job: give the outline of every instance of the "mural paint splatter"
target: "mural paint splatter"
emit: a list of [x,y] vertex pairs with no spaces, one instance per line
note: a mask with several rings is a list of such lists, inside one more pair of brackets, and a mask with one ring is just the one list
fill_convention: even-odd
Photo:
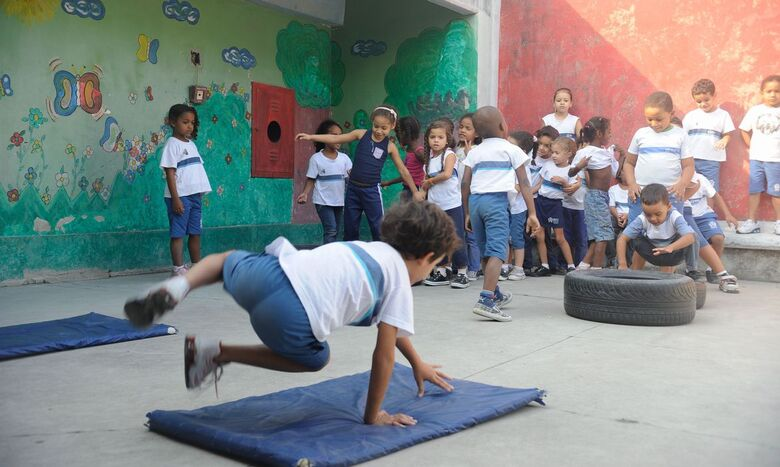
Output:
[[3,74],[0,78],[0,97],[9,97],[13,95],[13,90],[11,86],[11,80],[9,74]]
[[148,62],[152,64],[157,64],[157,55],[159,47],[159,39],[150,39],[150,37],[144,34],[139,34],[138,39],[138,48],[136,54],[136,56],[140,62]]
[[282,73],[286,85],[295,90],[296,100],[301,106],[315,108],[324,108],[337,105],[341,102],[343,95],[341,87],[345,76],[345,67],[341,59],[341,50],[335,42],[331,41],[328,33],[309,24],[304,25],[293,20],[288,26],[277,34],[277,45],[276,64]]
[[162,11],[165,17],[178,21],[189,23],[191,26],[197,24],[200,18],[200,11],[187,1],[173,0],[164,0],[162,3]]
[[239,48],[234,46],[222,50],[222,55],[223,61],[234,66],[234,67],[248,69],[255,67],[256,63],[256,59],[247,48]]
[[101,0],[62,0],[61,6],[64,12],[70,15],[74,15],[83,18],[87,18],[95,20],[101,20],[104,18],[106,10]]
[[381,55],[386,52],[387,46],[385,42],[368,39],[369,40],[358,40],[351,46],[351,54],[364,58]]

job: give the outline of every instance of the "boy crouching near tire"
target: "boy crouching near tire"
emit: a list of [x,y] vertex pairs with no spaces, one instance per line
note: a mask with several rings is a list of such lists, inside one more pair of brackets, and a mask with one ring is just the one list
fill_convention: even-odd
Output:
[[628,241],[633,241],[635,250],[632,261],[632,269],[641,270],[647,261],[659,267],[662,272],[674,272],[675,267],[686,259],[687,255],[696,255],[695,250],[691,246],[695,241],[695,234],[682,215],[671,206],[667,189],[663,185],[654,183],[646,186],[641,192],[641,197],[643,213],[627,226],[618,239],[616,247],[619,269],[628,269],[626,254]]

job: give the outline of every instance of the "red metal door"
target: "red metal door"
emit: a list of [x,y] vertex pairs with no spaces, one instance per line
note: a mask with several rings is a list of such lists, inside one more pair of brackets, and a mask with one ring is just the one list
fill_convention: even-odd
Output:
[[292,178],[294,169],[295,129],[295,92],[291,89],[252,82],[252,153],[251,176],[269,178]]

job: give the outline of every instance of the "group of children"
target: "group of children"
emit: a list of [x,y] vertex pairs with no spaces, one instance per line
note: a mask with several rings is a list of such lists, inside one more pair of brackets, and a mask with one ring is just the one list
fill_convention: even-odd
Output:
[[[495,107],[484,107],[459,119],[457,144],[454,124],[447,118],[430,123],[420,142],[420,124],[411,116],[399,120],[395,108],[384,104],[371,113],[371,129],[343,133],[337,122],[324,121],[316,134],[298,134],[297,139],[315,141],[318,151],[311,159],[305,188],[296,201],[306,203],[311,195],[323,225],[325,247],[300,252],[281,236],[261,253],[231,251],[199,259],[200,197],[210,189],[194,140],[198,125],[196,109],[186,106],[172,106],[168,119],[173,131],[160,160],[167,179],[166,199],[171,227],[171,249],[176,275],[125,303],[125,313],[135,326],[147,326],[180,303],[191,289],[222,281],[227,292],[249,313],[251,323],[263,345],[238,346],[186,336],[184,354],[186,387],[199,387],[210,375],[217,379],[224,364],[233,362],[282,371],[317,371],[329,362],[328,335],[340,325],[378,326],[364,421],[371,424],[412,425],[417,421],[405,414],[388,414],[381,409],[397,347],[412,365],[421,397],[427,380],[450,392],[449,376],[421,359],[408,338],[414,333],[411,285],[419,282],[465,289],[479,270],[484,271],[484,284],[472,312],[497,321],[512,320],[501,308],[513,297],[497,285],[501,278],[515,280],[551,273],[553,236],[566,270],[603,268],[610,249],[619,269],[643,267],[646,260],[669,272],[684,261],[687,273],[698,280],[698,256],[709,265],[707,278],[728,293],[738,291],[736,278],[728,273],[720,260],[724,239],[712,203],[732,225],[736,222],[718,193],[720,168],[733,126],[727,113],[715,105],[715,88],[710,80],[699,80],[691,92],[698,107],[675,126],[671,96],[657,91],[645,99],[644,114],[648,126],[637,130],[626,152],[610,144],[610,121],[603,117],[593,117],[584,124],[570,113],[572,91],[561,88],[554,93],[554,113],[544,117],[536,135],[521,131],[510,132],[502,115]],[[762,104],[750,109],[739,127],[750,150],[750,217],[737,228],[738,233],[755,233],[759,193],[769,193],[778,218],[774,233],[780,234],[780,75],[771,75],[761,82]],[[406,201],[384,213],[380,187],[403,181]],[[365,211],[374,242],[358,242],[360,217]],[[381,181],[381,169],[389,156],[398,170],[400,179]],[[532,238],[538,249],[539,265],[523,268]],[[192,269],[182,265],[183,236],[188,235]],[[338,150],[341,144],[358,141],[353,161]],[[388,136],[394,129],[407,156],[404,161]],[[335,242],[343,209],[345,242]],[[505,261],[516,266],[502,271]]]

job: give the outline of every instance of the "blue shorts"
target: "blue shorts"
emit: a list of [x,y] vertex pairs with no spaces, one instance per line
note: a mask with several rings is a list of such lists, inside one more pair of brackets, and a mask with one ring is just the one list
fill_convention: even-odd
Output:
[[694,159],[695,167],[695,171],[705,177],[714,187],[716,191],[720,191],[719,183],[721,162],[701,159]]
[[709,246],[708,239],[704,237],[698,226],[696,221],[693,217],[692,212],[692,208],[688,207],[684,207],[683,213],[685,221],[691,228],[693,230],[697,240],[699,249],[704,247]]
[[469,207],[471,224],[475,239],[482,257],[496,257],[504,261],[508,257],[509,225],[508,200],[505,192],[496,192],[498,193],[471,194],[469,198]]
[[614,229],[612,223],[612,217],[609,208],[609,195],[607,191],[592,189],[588,189],[584,199],[585,211],[585,220],[588,240],[601,241],[610,241],[614,239]]
[[524,211],[517,214],[510,214],[510,241],[513,249],[523,249],[525,246],[525,229],[528,211]]
[[319,370],[328,363],[330,352],[328,342],[319,342],[314,335],[306,311],[275,256],[245,251],[236,251],[227,256],[223,269],[224,288],[234,299],[237,303],[249,313],[251,323],[257,335],[267,347],[277,354],[313,370]]
[[706,240],[710,241],[713,236],[720,235],[725,237],[725,235],[717,221],[717,217],[715,213],[708,213],[699,217],[695,217],[694,219],[701,233]]
[[185,211],[181,214],[177,214],[173,212],[171,198],[164,198],[167,209],[170,227],[170,238],[181,238],[187,235],[200,235],[202,230],[202,194],[196,194],[180,197]]
[[563,228],[563,214],[562,199],[552,199],[539,195],[535,201],[537,213],[537,217],[542,227]]
[[780,197],[780,162],[770,162],[750,160],[750,171],[749,194],[755,194],[765,192],[774,197]]

